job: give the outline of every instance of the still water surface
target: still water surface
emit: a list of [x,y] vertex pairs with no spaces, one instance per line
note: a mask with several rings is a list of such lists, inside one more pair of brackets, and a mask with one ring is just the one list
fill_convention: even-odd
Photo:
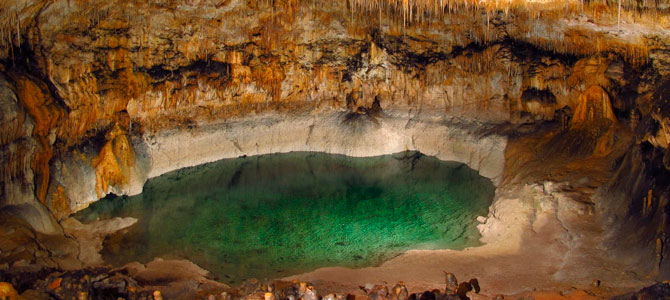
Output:
[[416,153],[409,153],[363,158],[308,152],[294,152],[223,160],[199,166],[179,170],[148,180],[142,194],[130,197],[106,197],[75,216],[83,221],[121,216],[130,216],[140,219],[126,234],[112,238],[105,242],[103,257],[108,263],[119,265],[133,261],[147,262],[158,256],[166,258],[186,258],[212,272],[216,279],[235,284],[247,278],[270,279],[296,274],[327,266],[363,267],[377,265],[409,249],[459,249],[480,244],[475,218],[479,215],[486,215],[494,193],[492,182],[463,164],[442,161]]

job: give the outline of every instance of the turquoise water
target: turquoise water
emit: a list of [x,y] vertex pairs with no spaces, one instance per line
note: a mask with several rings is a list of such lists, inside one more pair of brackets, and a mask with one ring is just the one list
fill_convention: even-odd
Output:
[[121,216],[130,216],[140,219],[126,234],[112,238],[105,242],[103,257],[108,263],[118,265],[133,261],[147,262],[158,256],[169,258],[186,258],[211,271],[218,280],[235,283],[248,278],[271,279],[300,273],[327,266],[363,267],[377,265],[409,249],[458,249],[478,245],[479,234],[475,226],[475,216],[486,215],[495,190],[491,182],[463,164],[442,161],[416,153],[408,153],[366,158],[358,158],[320,153],[296,152],[284,154],[274,154],[225,160],[172,172],[147,181],[142,194],[130,197],[109,197],[93,204],[75,216],[83,221]]

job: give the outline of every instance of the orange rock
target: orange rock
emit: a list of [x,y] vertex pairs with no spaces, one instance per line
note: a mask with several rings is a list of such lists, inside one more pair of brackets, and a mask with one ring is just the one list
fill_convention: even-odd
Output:
[[271,95],[273,100],[278,101],[281,95],[281,83],[285,77],[281,65],[275,61],[274,61],[263,66],[258,66],[252,70],[252,75],[255,81]]
[[590,87],[580,95],[578,104],[573,115],[571,123],[571,128],[574,128],[586,126],[591,126],[595,124],[608,125],[615,124],[617,120],[612,109],[610,98],[606,91],[599,86],[595,85]]
[[103,193],[107,192],[110,185],[123,184],[127,182],[129,176],[130,168],[134,165],[135,161],[134,151],[125,133],[117,122],[107,135],[107,142],[100,152],[98,156],[92,160],[92,164],[96,171],[96,192],[98,197],[102,197]]
[[4,282],[0,282],[0,297],[14,297],[18,296],[18,293],[17,292],[10,283]]
[[35,156],[31,166],[36,176],[36,195],[41,202],[45,203],[50,176],[49,171],[49,162],[54,153],[50,142],[48,136],[51,130],[56,126],[58,121],[64,116],[64,112],[62,108],[54,102],[45,84],[38,79],[15,73],[9,75],[15,80],[17,89],[17,95],[21,104],[32,118],[35,124],[32,135],[38,142],[39,149]]
[[231,76],[234,84],[247,83],[251,82],[251,71],[250,67],[244,65],[234,64],[232,65],[231,66]]
[[50,290],[55,290],[59,288],[60,288],[61,282],[62,282],[62,278],[56,278],[50,283],[49,284],[47,288]]

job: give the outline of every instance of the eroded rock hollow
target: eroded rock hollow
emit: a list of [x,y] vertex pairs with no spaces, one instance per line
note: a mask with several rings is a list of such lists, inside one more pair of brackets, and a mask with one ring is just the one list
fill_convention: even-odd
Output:
[[[314,151],[357,156],[372,156],[410,151],[466,164],[496,184],[496,195],[488,215],[479,218],[483,246],[462,251],[410,251],[378,267],[358,269],[323,268],[296,278],[318,282],[317,288],[345,294],[368,282],[406,282],[414,291],[443,287],[443,270],[479,278],[485,295],[518,295],[535,289],[552,293],[575,287],[598,299],[624,293],[669,277],[667,224],[670,171],[670,5],[665,1],[550,1],[417,1],[225,0],[153,1],[16,0],[0,2],[0,266],[9,278],[29,273],[46,282],[49,270],[75,270],[104,265],[99,252],[106,237],[136,222],[131,219],[112,219],[83,224],[70,216],[109,194],[130,195],[140,194],[146,180],[177,169],[234,157],[293,151]],[[157,282],[153,269],[180,267],[184,275],[168,278],[222,288],[203,270],[187,262],[157,261],[126,267],[126,273],[149,286]],[[15,280],[12,284],[22,293],[39,288]],[[188,295],[182,285],[174,295]]]

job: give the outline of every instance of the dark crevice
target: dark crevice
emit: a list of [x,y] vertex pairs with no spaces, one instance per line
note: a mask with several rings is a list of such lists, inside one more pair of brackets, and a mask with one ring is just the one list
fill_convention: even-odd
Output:
[[180,79],[183,74],[197,73],[202,74],[216,74],[224,78],[226,78],[230,76],[231,69],[229,64],[215,61],[211,61],[197,60],[186,66],[183,66],[176,69],[171,69],[167,66],[163,65],[156,65],[150,68],[137,68],[137,71],[143,72],[149,75],[152,79],[154,84],[160,83],[166,81],[171,81]]
[[550,90],[546,89],[540,90],[536,88],[530,88],[525,90],[524,90],[521,96],[521,100],[525,102],[531,101],[535,100],[543,104],[553,105],[557,103],[556,98]]
[[362,68],[363,68],[364,64],[365,58],[369,52],[369,44],[365,44],[361,45],[360,51],[354,56],[346,59],[346,69],[342,77],[342,82],[351,82],[352,78],[352,75]]
[[582,58],[582,57],[575,55],[550,51],[540,48],[530,43],[516,39],[506,37],[500,44],[509,48],[516,57],[520,59],[530,59],[530,58],[538,60],[543,57],[550,57],[558,60],[565,65],[572,65]]
[[407,71],[416,70],[423,70],[428,65],[441,61],[455,58],[461,56],[470,56],[475,53],[480,53],[491,47],[498,45],[510,49],[514,56],[513,59],[525,61],[532,60],[539,60],[543,57],[550,57],[558,60],[565,65],[572,65],[578,61],[581,57],[573,55],[560,53],[544,50],[524,41],[517,40],[506,37],[502,40],[484,44],[476,42],[472,42],[464,46],[454,46],[450,52],[443,52],[430,50],[420,53],[412,52],[404,39],[413,39],[410,37],[405,37],[385,35],[374,29],[371,33],[372,41],[380,48],[386,51],[392,58],[395,65]]
[[411,39],[419,41],[418,39],[406,36],[397,36],[385,35],[375,28],[371,33],[372,42],[392,56],[393,62],[407,72],[413,69],[423,69],[428,65],[442,60],[446,60],[449,56],[447,53],[428,50],[421,53],[417,53],[410,51],[409,47],[405,41],[405,39]]

